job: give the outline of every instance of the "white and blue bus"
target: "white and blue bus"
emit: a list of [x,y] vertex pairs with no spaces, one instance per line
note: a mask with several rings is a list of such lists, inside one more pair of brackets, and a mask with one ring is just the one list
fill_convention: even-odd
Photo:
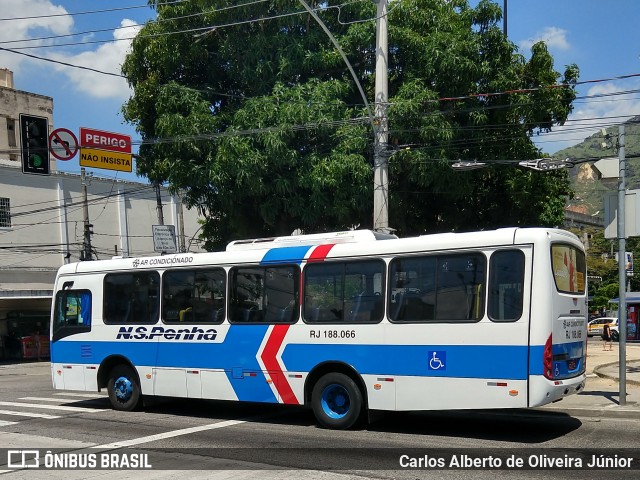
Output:
[[107,392],[114,409],[128,411],[139,407],[144,397],[160,396],[309,405],[321,426],[338,429],[350,428],[370,410],[401,411],[455,409],[524,408],[544,405],[580,391],[585,383],[587,297],[585,253],[579,239],[567,231],[543,228],[508,228],[491,231],[429,235],[403,239],[366,230],[230,242],[225,252],[176,254],[75,263],[62,266],[57,274],[51,322],[51,364],[54,389]]

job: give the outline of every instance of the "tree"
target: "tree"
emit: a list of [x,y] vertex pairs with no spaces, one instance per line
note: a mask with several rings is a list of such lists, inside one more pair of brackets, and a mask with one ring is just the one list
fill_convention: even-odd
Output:
[[[203,230],[209,248],[217,248],[233,238],[288,234],[298,227],[310,232],[372,225],[373,181],[373,129],[362,99],[341,57],[319,26],[293,1],[248,2],[239,7],[226,0],[177,2],[150,1],[158,13],[157,21],[148,23],[138,34],[122,69],[135,93],[123,108],[125,119],[135,125],[143,139],[137,172],[185,192],[188,206],[196,206],[207,216]],[[390,157],[390,225],[403,234],[486,228],[508,225],[559,225],[570,186],[564,172],[543,174],[494,163],[489,169],[463,173],[451,171],[450,162],[459,159],[486,161],[530,159],[542,156],[530,136],[564,122],[571,110],[578,70],[573,64],[561,75],[553,69],[553,60],[542,42],[534,46],[529,60],[517,53],[517,47],[506,39],[499,28],[500,8],[487,0],[472,9],[465,0],[405,0],[391,5],[389,17],[389,153],[398,152]],[[371,2],[342,3],[331,1],[314,4],[320,16],[342,47],[358,75],[370,102],[374,100],[375,44],[375,5]],[[560,82],[567,84],[565,88],[544,88]],[[499,96],[486,92],[518,92]]]

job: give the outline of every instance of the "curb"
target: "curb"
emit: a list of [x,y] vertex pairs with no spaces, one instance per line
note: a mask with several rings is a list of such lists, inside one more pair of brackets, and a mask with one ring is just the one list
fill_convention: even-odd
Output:
[[[601,369],[619,365],[619,362],[612,362],[605,364],[599,365],[594,368],[593,372],[599,377],[616,381],[619,381],[619,375],[610,375],[602,372]],[[629,384],[640,386],[640,381],[632,379],[630,379],[627,374],[626,383]],[[627,367],[631,363],[640,363],[640,361],[636,360],[627,361]]]
[[606,418],[619,419],[640,419],[640,410],[635,403],[624,405],[626,406],[612,405],[600,409],[583,407],[573,407],[561,408],[560,406],[556,407],[537,407],[535,410],[547,413],[551,412],[556,413],[562,413],[574,417]]

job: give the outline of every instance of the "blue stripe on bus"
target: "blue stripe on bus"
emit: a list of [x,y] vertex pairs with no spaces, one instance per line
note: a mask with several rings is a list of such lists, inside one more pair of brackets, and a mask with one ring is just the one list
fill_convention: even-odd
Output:
[[[559,344],[554,344],[552,350],[554,357],[553,367],[554,371],[554,379],[561,379],[570,378],[585,371],[586,367],[586,353],[585,349],[587,344],[583,341],[572,342]],[[576,360],[572,369],[569,360]]]
[[543,361],[544,357],[544,348],[543,344],[538,346],[531,346],[529,350],[529,375],[544,375],[544,365]]
[[[329,360],[341,361],[352,366],[361,374],[400,376],[418,376],[526,380],[528,375],[543,375],[544,346],[418,345],[293,344],[289,344],[284,349],[282,360],[287,371],[308,372],[319,364]],[[142,341],[55,341],[52,350],[52,361],[58,363],[99,364],[109,355],[121,355],[136,365],[176,368],[209,369],[224,370],[239,400],[245,401],[276,402],[276,398],[255,358],[269,326],[258,325],[231,326],[224,343],[202,343]],[[577,354],[584,348],[583,342],[554,345],[554,353],[571,352]],[[435,353],[442,365],[429,365]],[[560,378],[572,372],[568,372],[559,365]],[[578,364],[583,366],[584,353]]]
[[312,246],[294,246],[290,247],[273,248],[267,251],[260,264],[283,263],[295,263],[300,264],[305,257],[307,253]]
[[[586,345],[584,341],[578,341],[574,342],[553,344],[552,349],[553,356],[566,354],[568,359],[576,360],[576,368],[569,370],[567,360],[558,361],[554,361],[554,379],[571,378],[581,373],[585,370],[586,350]],[[531,346],[529,356],[530,361],[529,370],[530,375],[544,375],[544,346]],[[557,366],[558,373],[555,372]]]
[[[306,372],[329,359],[343,362],[353,366],[361,374],[421,376],[446,376],[468,378],[489,378],[526,379],[528,346],[451,346],[373,345],[288,344],[281,356],[287,371]],[[92,342],[58,341],[54,344],[52,361],[58,363],[74,363],[78,364],[99,363],[109,355],[121,355],[127,358],[135,365],[155,365],[159,367],[227,369],[229,378],[242,400],[245,396],[243,379],[233,378],[231,369],[235,367],[260,374],[261,369],[255,357],[268,327],[256,326],[242,326],[246,328],[231,328],[224,343],[220,344],[205,343],[124,341]],[[444,365],[436,369],[428,367],[434,352]],[[91,357],[87,356],[88,346],[91,350]]]
[[[269,326],[260,325],[250,326],[243,325],[239,328],[231,326],[224,343],[203,343],[140,341],[69,341],[61,340],[54,342],[52,346],[51,361],[58,363],[87,364],[98,364],[111,355],[120,355],[130,360],[133,365],[200,369],[204,368],[224,370],[239,400],[263,402],[273,402],[277,401],[256,358],[257,353]],[[245,374],[255,372],[256,376],[238,375],[239,370]]]
[[[297,371],[308,372],[316,365],[330,359],[342,361],[352,366],[361,374],[412,376],[452,377],[461,378],[527,379],[528,346],[438,345],[364,345],[290,344],[285,349],[282,355],[283,362],[289,371]],[[438,360],[443,364],[430,365],[434,351]]]

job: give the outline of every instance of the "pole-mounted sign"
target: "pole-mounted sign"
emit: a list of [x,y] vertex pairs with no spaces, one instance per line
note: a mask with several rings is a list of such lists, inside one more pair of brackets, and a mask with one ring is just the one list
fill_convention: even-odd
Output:
[[81,127],[80,132],[80,165],[85,167],[98,168],[128,172],[132,172],[131,137],[123,134],[108,132]]
[[68,161],[76,155],[78,150],[78,141],[74,133],[67,129],[63,128],[60,128],[53,131],[49,136],[49,152],[57,159],[63,161]]

